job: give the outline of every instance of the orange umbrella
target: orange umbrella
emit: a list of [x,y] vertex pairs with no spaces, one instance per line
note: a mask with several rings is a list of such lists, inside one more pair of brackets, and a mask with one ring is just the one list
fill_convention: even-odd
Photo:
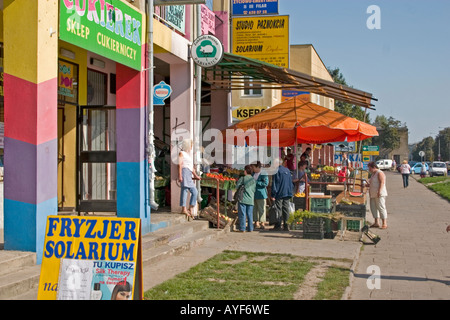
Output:
[[252,117],[230,127],[224,131],[224,139],[227,144],[240,145],[260,146],[269,145],[275,147],[284,147],[304,143],[323,144],[321,143],[348,141],[348,142],[359,141],[378,135],[376,128],[371,125],[310,102],[308,97],[298,96],[268,109]]

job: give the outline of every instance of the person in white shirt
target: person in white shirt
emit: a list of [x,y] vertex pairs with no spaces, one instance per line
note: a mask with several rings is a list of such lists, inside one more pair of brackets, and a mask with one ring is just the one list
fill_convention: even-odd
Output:
[[[198,191],[194,182],[193,183],[193,178],[197,180],[201,180],[197,174],[195,170],[193,161],[191,153],[193,144],[192,140],[187,139],[182,141],[182,150],[179,154],[179,175],[178,179],[180,182],[181,187],[180,200],[180,205],[182,209],[181,214],[185,214],[188,220],[194,218],[193,213],[194,208],[197,204]],[[188,211],[186,208],[187,196],[188,190],[191,194],[190,201],[190,206]]]
[[409,184],[409,176],[411,171],[411,167],[410,166],[406,160],[405,159],[400,167],[400,171],[402,175],[403,183],[404,188],[407,188]]
[[[371,228],[376,228],[387,229],[387,220],[386,199],[387,195],[386,183],[386,179],[385,175],[378,167],[375,162],[370,162],[368,165],[369,171],[372,175],[369,181],[370,208],[375,221]],[[379,225],[380,216],[382,221],[382,226]]]

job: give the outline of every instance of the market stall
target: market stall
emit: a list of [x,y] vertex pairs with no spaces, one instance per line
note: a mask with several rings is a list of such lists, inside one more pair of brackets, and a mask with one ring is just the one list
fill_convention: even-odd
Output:
[[[298,96],[262,112],[250,118],[228,128],[233,130],[224,130],[224,143],[238,145],[251,145],[256,142],[256,146],[286,147],[295,146],[294,150],[298,152],[297,144],[320,144],[345,141],[349,142],[362,140],[379,135],[375,127],[363,122],[310,102],[308,98]],[[358,186],[360,188],[358,194],[363,193],[363,180],[359,179],[357,184],[357,177],[339,176],[339,172],[333,167],[326,168],[317,168],[308,172],[309,180],[306,185],[305,193],[300,195],[296,194],[293,201],[299,210],[303,205],[306,211],[322,211],[317,213],[331,214],[337,208],[331,205],[333,198],[330,188],[335,192],[343,188],[343,192],[352,191]],[[300,158],[298,153],[296,159]]]
[[[232,203],[228,201],[228,191],[236,190],[236,184],[240,176],[244,173],[240,170],[229,168],[220,173],[216,172],[206,173],[202,175],[201,186],[203,191],[211,189],[211,193],[207,192],[202,194],[203,201],[200,216],[208,220],[217,228],[224,228],[225,226],[234,224],[237,218],[237,214]],[[221,190],[224,195],[221,201]],[[215,194],[215,198],[211,196]]]

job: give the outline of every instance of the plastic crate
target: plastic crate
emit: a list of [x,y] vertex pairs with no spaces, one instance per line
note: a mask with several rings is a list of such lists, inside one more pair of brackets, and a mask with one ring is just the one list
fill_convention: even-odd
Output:
[[293,223],[289,226],[289,230],[303,230],[303,223],[301,222],[299,223]]
[[325,222],[324,219],[320,218],[312,218],[306,219],[306,217],[303,221],[303,238],[306,239],[310,239],[321,240],[325,238],[325,230],[324,226]]
[[361,231],[359,230],[363,227],[364,223],[358,220],[348,220],[347,223],[347,230],[354,231]]
[[336,207],[336,211],[340,212],[344,215],[350,217],[360,217],[364,218],[366,215],[366,205],[353,205],[337,204]]
[[[331,197],[327,198],[317,198],[311,197],[310,200],[310,210],[313,212],[319,212],[321,213],[326,212],[326,213],[330,212],[332,208],[332,204]],[[321,211],[316,211],[319,210]]]
[[303,227],[304,233],[309,233],[324,232],[325,219],[321,218],[307,218],[303,219]]
[[306,198],[304,197],[294,197],[293,200],[293,202],[295,206],[295,210],[305,210],[306,208]]
[[[360,231],[364,226],[365,220],[363,223],[362,221],[360,226],[360,220],[347,220],[347,227],[346,229],[350,231]],[[338,229],[341,229],[341,221],[339,221],[338,225]]]

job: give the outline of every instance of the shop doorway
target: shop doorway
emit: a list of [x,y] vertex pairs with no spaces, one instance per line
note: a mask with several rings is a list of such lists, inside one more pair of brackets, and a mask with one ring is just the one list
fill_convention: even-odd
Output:
[[108,212],[113,214],[117,214],[117,190],[116,167],[117,160],[116,155],[116,111],[114,106],[80,106],[78,109],[78,135],[77,144],[78,164],[77,185],[78,213]]

